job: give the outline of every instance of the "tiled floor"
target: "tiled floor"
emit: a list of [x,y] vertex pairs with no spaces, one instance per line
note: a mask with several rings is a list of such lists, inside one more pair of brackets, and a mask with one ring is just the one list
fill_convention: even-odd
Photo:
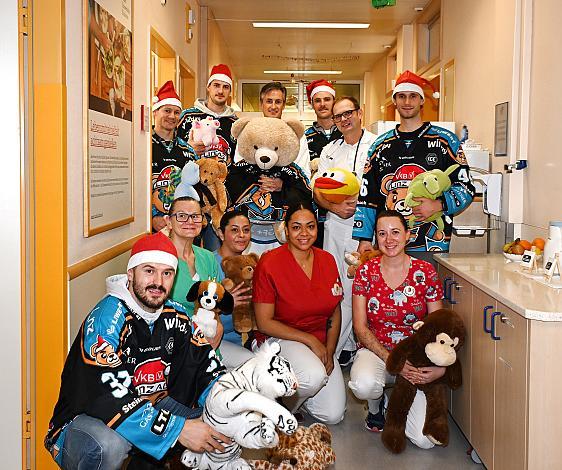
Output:
[[[475,464],[467,453],[470,446],[454,422],[450,419],[450,444],[446,447],[436,447],[430,450],[422,450],[409,443],[405,451],[399,455],[394,455],[385,449],[378,434],[367,431],[364,427],[364,422],[366,411],[364,404],[356,399],[348,389],[347,410],[345,420],[337,425],[330,426],[332,434],[332,445],[336,455],[336,463],[329,470],[368,470],[373,469],[382,470],[386,469],[393,470],[408,469],[425,470],[461,470],[465,469],[476,470],[485,469],[482,465]],[[260,451],[249,452],[245,451],[243,455],[247,458],[259,458]],[[344,377],[347,384],[350,371],[344,370]],[[307,418],[304,424],[309,426],[312,422],[306,414]]]

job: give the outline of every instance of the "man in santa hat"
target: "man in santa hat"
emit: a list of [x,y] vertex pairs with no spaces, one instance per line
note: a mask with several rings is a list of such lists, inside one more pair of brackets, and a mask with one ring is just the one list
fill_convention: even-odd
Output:
[[169,457],[176,442],[196,452],[220,449],[231,441],[200,420],[201,409],[212,386],[224,368],[198,328],[190,320],[182,306],[168,299],[174,281],[178,260],[175,246],[164,234],[159,233],[141,238],[133,246],[127,268],[127,274],[112,276],[106,280],[107,294],[87,316],[69,352],[62,375],[61,389],[45,441],[45,446],[62,469],[93,468],[120,469],[130,452],[134,454],[128,468],[140,468],[140,463]]
[[152,228],[155,233],[165,227],[164,215],[168,213],[170,197],[166,198],[165,194],[170,184],[170,178],[174,172],[180,172],[187,162],[196,158],[185,141],[176,135],[176,129],[182,109],[182,105],[172,81],[167,81],[157,92],[152,105],[154,126],[152,136]]
[[336,95],[335,89],[331,83],[324,79],[311,81],[306,87],[307,97],[309,102],[312,106],[317,118],[310,127],[306,129],[305,134],[307,140],[309,151],[311,161],[320,157],[323,148],[330,142],[342,137],[341,133],[332,119],[332,110]]
[[[213,66],[207,82],[207,99],[197,99],[192,107],[184,110],[181,114],[178,126],[178,135],[190,144],[198,156],[206,158],[213,157],[229,165],[234,155],[236,143],[231,134],[231,126],[237,119],[233,108],[228,105],[228,101],[231,95],[233,83],[231,71],[227,65],[223,64]],[[200,141],[194,141],[191,133],[193,121],[203,120],[209,117],[218,120],[220,124],[217,133],[220,142],[207,147]]]
[[[413,213],[416,217],[416,223],[411,231],[412,235],[406,250],[410,255],[434,263],[432,252],[448,252],[452,229],[453,216],[470,205],[474,194],[474,189],[461,145],[456,135],[445,129],[422,120],[421,113],[425,101],[424,88],[433,89],[433,84],[408,70],[399,76],[393,90],[392,98],[400,118],[400,123],[393,129],[379,136],[369,151],[354,220],[353,238],[361,241],[358,250],[362,252],[372,247],[377,211],[394,208],[407,218]],[[420,171],[429,171],[435,169],[445,170],[456,163],[460,165],[450,176],[452,186],[437,199],[415,198],[420,204],[412,209],[403,202],[406,191],[389,190],[388,183],[404,165],[419,167]],[[438,211],[443,211],[444,231],[438,229],[436,222],[423,222],[429,217]],[[434,91],[432,95],[436,98],[440,95]],[[416,172],[411,172],[413,178]]]

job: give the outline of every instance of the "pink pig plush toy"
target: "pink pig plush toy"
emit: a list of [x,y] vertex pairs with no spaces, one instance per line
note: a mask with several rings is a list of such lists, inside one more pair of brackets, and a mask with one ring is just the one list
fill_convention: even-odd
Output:
[[218,144],[219,140],[216,134],[217,129],[220,127],[219,121],[212,118],[213,117],[208,116],[207,118],[198,121],[194,121],[192,126],[193,132],[192,137],[195,142],[201,141],[207,147]]

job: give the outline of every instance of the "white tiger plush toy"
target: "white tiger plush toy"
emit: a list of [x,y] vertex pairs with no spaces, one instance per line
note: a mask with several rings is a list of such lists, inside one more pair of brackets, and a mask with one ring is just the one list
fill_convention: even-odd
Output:
[[275,427],[289,436],[296,431],[298,424],[296,418],[285,408],[274,400],[279,397],[290,396],[296,392],[298,383],[290,363],[284,358],[278,355],[280,351],[279,343],[265,343],[256,353],[255,357],[233,370],[222,375],[213,386],[206,400],[203,415],[203,421],[233,440],[233,444],[225,446],[225,453],[207,452],[201,454],[185,450],[181,458],[182,463],[187,467],[203,470],[245,470],[253,468],[241,457],[242,447],[251,448],[270,448],[278,445],[279,439]]

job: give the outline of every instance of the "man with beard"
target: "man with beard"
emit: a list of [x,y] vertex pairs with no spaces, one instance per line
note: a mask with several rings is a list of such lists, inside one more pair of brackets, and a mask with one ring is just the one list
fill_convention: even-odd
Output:
[[[316,115],[317,119],[305,132],[311,161],[311,165],[319,164],[319,158],[324,147],[329,143],[342,137],[341,133],[332,119],[332,110],[336,94],[335,90],[332,84],[325,79],[311,81],[306,87],[307,97]],[[318,208],[318,234],[315,246],[322,248],[324,236],[324,223],[326,219],[326,210],[322,208]]]
[[152,107],[153,111],[154,124],[152,138],[152,228],[155,233],[166,226],[164,215],[168,213],[169,205],[168,199],[173,199],[171,194],[166,199],[166,193],[171,182],[171,178],[174,173],[179,173],[187,162],[197,158],[190,150],[186,142],[180,138],[176,136],[176,129],[182,108],[182,104],[176,92],[172,81],[167,81],[159,90],[154,98]]
[[[347,265],[344,254],[356,251],[359,243],[352,239],[353,225],[353,217],[356,207],[356,199],[346,199],[339,203],[334,203],[327,200],[315,188],[314,197],[318,205],[327,211],[326,220],[324,227],[324,238],[323,249],[333,254],[337,264],[344,291],[344,298],[341,305],[342,319],[339,339],[336,351],[340,365],[345,366],[351,364],[355,355],[356,347],[352,326],[352,280],[347,277]],[[342,168],[353,172],[360,180],[362,176],[368,151],[376,136],[362,127],[362,111],[358,102],[354,97],[346,96],[336,100],[333,106],[333,114],[332,119],[341,133],[342,137],[326,145],[321,154],[317,175],[321,175],[330,168]]]
[[107,278],[107,294],[87,316],[69,352],[62,375],[61,389],[45,442],[45,446],[62,469],[93,468],[118,470],[134,448],[130,468],[143,468],[162,459],[177,442],[196,452],[222,448],[230,440],[197,418],[211,387],[224,368],[198,328],[192,323],[180,305],[167,299],[174,281],[178,260],[174,244],[162,232],[142,238],[133,245],[126,274]]
[[[184,110],[181,114],[177,132],[180,137],[189,143],[199,157],[206,158],[212,157],[229,165],[234,155],[236,143],[231,134],[231,126],[237,119],[233,108],[227,104],[232,92],[232,75],[228,66],[224,64],[213,65],[207,84],[207,99],[197,99],[192,107]],[[192,135],[192,123],[210,117],[219,121],[220,126],[217,130],[219,144],[213,144],[207,147],[200,141],[194,141]]]
[[[396,210],[407,218],[413,213],[416,219],[406,251],[412,256],[434,263],[432,252],[448,252],[453,224],[453,215],[466,209],[472,201],[474,192],[468,165],[458,138],[448,130],[422,121],[421,112],[425,99],[423,88],[434,88],[431,83],[409,71],[405,71],[397,79],[392,98],[400,117],[400,123],[393,129],[379,136],[369,150],[354,222],[353,238],[360,241],[359,252],[372,248],[376,214],[385,209]],[[445,170],[456,163],[460,166],[450,175],[451,187],[438,199],[414,198],[420,204],[413,208],[408,207],[404,201],[410,181],[418,174],[435,169]],[[442,210],[445,227],[443,231],[438,229],[436,222],[424,222],[428,217]],[[435,91],[433,95],[436,99],[440,95]]]
[[[197,99],[192,107],[184,110],[181,114],[177,132],[180,137],[187,141],[199,158],[214,158],[230,166],[235,152],[236,142],[231,133],[232,124],[238,119],[233,110],[227,103],[232,91],[232,75],[228,66],[224,64],[213,65],[207,84],[207,100]],[[204,120],[210,117],[220,122],[220,126],[216,131],[219,142],[206,147],[202,141],[194,141],[192,125],[194,121]],[[210,251],[214,251],[220,247],[220,241],[212,226],[212,222],[208,216],[207,223],[202,232],[203,246]]]

